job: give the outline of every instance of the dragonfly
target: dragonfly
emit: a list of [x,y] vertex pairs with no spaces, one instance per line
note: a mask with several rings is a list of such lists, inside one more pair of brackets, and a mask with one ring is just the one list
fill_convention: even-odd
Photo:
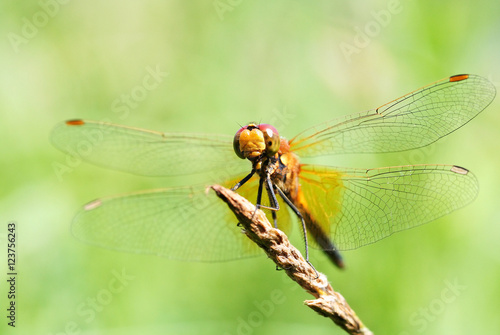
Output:
[[301,222],[308,256],[308,245],[322,250],[335,265],[341,268],[345,266],[340,251],[354,249],[380,240],[393,234],[434,220],[469,204],[478,195],[478,180],[468,169],[455,165],[411,165],[364,169],[314,165],[305,163],[309,157],[357,153],[382,153],[404,151],[429,145],[463,126],[488,106],[497,94],[495,88],[487,79],[471,74],[461,74],[439,80],[374,109],[325,122],[304,131],[289,140],[281,136],[272,125],[251,123],[238,130],[235,136],[207,134],[152,131],[104,122],[75,119],[59,123],[50,134],[53,145],[65,153],[97,165],[140,175],[157,177],[187,175],[202,175],[206,183],[176,187],[167,187],[95,199],[82,207],[72,222],[72,232],[79,240],[105,248],[136,253],[154,254],[177,260],[208,262],[232,260],[261,254],[258,247],[242,235],[231,213],[215,195],[206,192],[207,183],[218,183],[236,191],[247,199],[256,199],[256,206],[266,209],[266,214],[284,233],[289,233],[294,221]]

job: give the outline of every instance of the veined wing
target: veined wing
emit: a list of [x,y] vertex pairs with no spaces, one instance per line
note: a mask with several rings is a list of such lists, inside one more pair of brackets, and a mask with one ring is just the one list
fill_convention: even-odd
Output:
[[428,145],[459,128],[471,120],[491,103],[496,93],[495,87],[487,79],[474,75],[456,75],[431,84],[372,110],[347,116],[343,119],[330,121],[307,130],[300,134],[290,141],[291,149],[301,157],[331,154],[360,153],[378,153],[408,150]]
[[249,169],[249,163],[237,158],[233,150],[232,137],[227,136],[204,134],[174,133],[165,133],[129,127],[103,122],[76,120],[72,120],[58,124],[51,133],[51,140],[55,147],[66,153],[94,164],[141,175],[152,176],[168,176],[201,173],[208,173],[214,176],[213,180],[227,179],[227,176],[233,176]]
[[[95,200],[85,205],[73,220],[72,231],[77,238],[85,242],[109,249],[135,253],[154,254],[177,260],[210,262],[231,260],[265,254],[243,234],[234,215],[220,199],[210,190],[206,190],[205,186],[194,186],[192,187],[170,188],[146,191]],[[255,199],[258,179],[254,179],[240,188],[239,193],[250,199]],[[284,220],[279,219],[279,223],[286,224],[287,210],[283,209]],[[232,181],[225,184],[226,187],[233,186],[237,181]]]
[[372,169],[348,169],[303,165],[301,172],[301,185],[309,209],[316,220],[325,225],[325,229],[340,250],[353,249],[375,242],[396,232],[414,227],[434,220],[468,204],[478,195],[478,182],[472,173],[461,167],[449,165],[422,165],[391,167]]

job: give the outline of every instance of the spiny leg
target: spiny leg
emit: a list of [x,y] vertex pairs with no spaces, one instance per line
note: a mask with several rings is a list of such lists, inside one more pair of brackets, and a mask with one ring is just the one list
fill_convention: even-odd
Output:
[[[256,172],[255,169],[252,169],[250,173],[236,184],[236,185],[231,188],[231,191],[235,191],[249,180],[255,173]],[[240,226],[240,222],[239,223],[238,221],[237,226]]]
[[260,178],[259,180],[259,184],[257,197],[256,202],[256,210],[259,209],[260,209],[261,205],[262,196],[263,186],[263,178]]
[[274,191],[275,186],[272,183],[269,177],[269,175],[266,179],[266,187],[269,199],[270,206],[271,207],[267,208],[271,210],[274,226],[276,228],[278,228],[277,219],[277,213],[276,213],[280,208],[276,195]]
[[[275,216],[275,212],[279,209],[279,205],[276,197],[274,193],[274,191],[272,191],[272,185],[269,176],[265,177],[261,177],[259,181],[259,185],[256,204],[256,210],[258,209],[262,209],[262,208],[271,210],[273,213],[273,219]],[[266,206],[262,205],[262,194],[264,185],[264,181],[267,182],[265,186],[269,197],[270,202],[270,206]]]
[[251,169],[253,170],[245,177],[234,186],[230,189],[233,191],[235,191],[249,180],[255,173],[256,172],[255,169]]
[[[263,185],[262,177],[259,181],[259,185],[257,197],[256,206],[255,210],[252,215],[252,220],[254,217],[256,212],[260,207],[262,205],[260,205],[262,193],[262,183]],[[243,178],[248,180],[251,176],[253,173],[248,176]],[[240,222],[239,223],[238,221],[237,226],[240,227],[242,226]],[[237,185],[241,183],[241,182],[237,184]],[[241,186],[240,184],[238,187]],[[233,190],[232,188],[231,190]]]
[[293,211],[299,218],[301,221],[304,238],[305,246],[306,261],[315,271],[317,275],[316,279],[320,276],[318,272],[312,264],[310,263],[309,258],[308,242],[306,224],[305,226],[305,221],[301,213],[297,208],[288,198],[284,193],[279,187],[276,187],[276,189],[285,202]]
[[[274,226],[277,230],[278,227],[277,220],[277,210],[279,210],[279,204],[274,189],[275,187],[268,176],[266,179],[266,187],[269,199],[270,206],[269,209],[271,210]],[[278,271],[282,270],[277,264],[276,266],[276,270]]]

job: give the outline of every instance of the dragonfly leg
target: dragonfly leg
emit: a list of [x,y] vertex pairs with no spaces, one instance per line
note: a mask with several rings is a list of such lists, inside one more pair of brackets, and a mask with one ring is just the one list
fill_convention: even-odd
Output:
[[305,244],[305,248],[306,262],[315,270],[317,277],[315,278],[319,278],[319,273],[311,263],[310,264],[309,257],[308,242],[306,225],[302,214],[297,208],[288,198],[284,193],[279,187],[276,187],[276,189],[285,202],[294,212],[299,218],[301,221],[304,239]]
[[235,191],[249,180],[255,173],[256,172],[255,169],[251,169],[253,170],[245,177],[234,186],[230,189],[233,191]]
[[276,211],[272,211],[271,214],[272,214],[273,222],[275,228],[278,228],[277,223],[277,218]]
[[280,188],[276,187],[277,190],[280,195],[287,204],[299,218],[301,220],[303,233],[305,242],[306,259],[308,262],[309,256],[308,249],[308,245],[307,232],[305,222],[303,217],[301,213],[296,207],[288,198]]
[[269,176],[267,176],[266,181],[266,187],[268,194],[270,203],[270,207],[267,208],[273,210],[273,212],[277,211],[280,209],[274,189],[275,189],[275,187],[272,183]]
[[266,184],[266,189],[268,193],[270,202],[270,206],[266,206],[262,205],[262,195],[264,184],[264,178],[259,179],[259,185],[256,204],[257,209],[262,209],[260,208],[268,209],[274,212],[280,209],[276,197],[274,193],[274,191],[272,191],[272,185],[269,177],[265,178]]
[[262,194],[263,186],[263,180],[264,179],[260,178],[256,202],[256,210],[260,209],[261,207]]
[[274,226],[276,228],[278,228],[277,219],[277,215],[276,213],[280,208],[274,189],[275,189],[268,175],[266,179],[266,189],[268,194],[270,207],[267,207],[261,206],[270,210],[271,210]]

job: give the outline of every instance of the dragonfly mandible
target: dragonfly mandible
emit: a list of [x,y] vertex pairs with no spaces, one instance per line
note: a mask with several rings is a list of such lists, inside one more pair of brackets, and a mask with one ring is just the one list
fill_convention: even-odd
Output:
[[[56,125],[50,139],[59,150],[94,164],[145,176],[168,176],[194,174],[206,176],[207,183],[218,183],[235,190],[249,200],[257,199],[257,206],[273,209],[267,213],[278,227],[287,234],[293,216],[297,216],[304,227],[304,234],[312,237],[311,245],[323,250],[338,268],[344,265],[339,250],[354,249],[377,241],[397,232],[432,221],[470,203],[478,193],[477,179],[468,169],[454,165],[413,165],[366,169],[346,168],[305,164],[303,160],[314,156],[355,153],[382,153],[409,150],[429,145],[464,125],[486,108],[496,96],[495,87],[481,76],[463,74],[449,77],[428,85],[374,109],[323,123],[306,130],[289,140],[279,136],[277,130],[270,125],[252,123],[240,129],[235,136],[189,133],[165,133],[95,121],[71,120]],[[258,247],[244,237],[234,223],[231,212],[221,204],[216,196],[205,192],[206,184],[143,191],[98,199],[84,205],[72,222],[72,232],[79,239],[102,247],[129,252],[155,254],[174,259],[193,261],[221,261],[259,255]],[[269,197],[262,197],[263,190],[267,191]]]

